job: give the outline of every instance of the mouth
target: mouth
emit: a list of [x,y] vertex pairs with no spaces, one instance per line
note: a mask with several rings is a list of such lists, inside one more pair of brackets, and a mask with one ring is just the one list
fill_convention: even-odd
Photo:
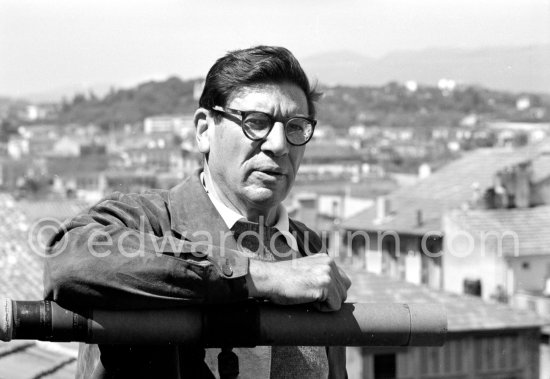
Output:
[[259,170],[262,172],[270,175],[277,176],[281,176],[286,175],[280,170]]
[[282,169],[277,167],[269,168],[265,167],[267,168],[261,168],[254,170],[257,172],[268,176],[277,178],[281,178],[287,175],[285,171]]

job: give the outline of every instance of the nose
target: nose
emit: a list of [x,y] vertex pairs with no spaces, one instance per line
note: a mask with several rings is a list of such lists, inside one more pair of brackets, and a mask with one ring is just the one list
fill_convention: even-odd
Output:
[[263,143],[262,142],[261,149],[264,151],[270,151],[276,156],[281,156],[289,153],[289,148],[288,143],[285,134],[285,128],[283,123],[276,121],[271,131],[268,135]]

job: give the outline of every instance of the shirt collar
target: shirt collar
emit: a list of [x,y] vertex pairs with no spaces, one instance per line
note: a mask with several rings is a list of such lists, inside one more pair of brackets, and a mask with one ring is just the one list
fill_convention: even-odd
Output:
[[[228,207],[223,203],[217,194],[213,186],[207,186],[207,182],[212,183],[211,177],[209,177],[209,181],[205,180],[205,176],[210,174],[204,170],[200,173],[200,180],[212,203],[229,229],[233,227],[238,220],[247,220],[243,215]],[[283,204],[279,204],[277,211],[277,220],[273,227],[280,231],[287,241],[290,247],[295,250],[298,250],[298,245],[296,240],[289,230],[289,218],[288,213]]]

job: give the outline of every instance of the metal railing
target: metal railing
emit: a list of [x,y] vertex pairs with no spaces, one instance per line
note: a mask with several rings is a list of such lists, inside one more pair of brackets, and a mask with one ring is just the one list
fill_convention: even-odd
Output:
[[192,306],[173,309],[130,310],[119,311],[94,309],[77,313],[64,309],[52,301],[16,301],[8,299],[0,299],[0,340],[7,341],[14,339],[35,339],[49,341],[78,341],[87,343],[154,344],[173,343],[209,347],[248,347],[265,345],[336,346],[439,346],[444,343],[447,329],[446,313],[442,306],[433,304],[345,303],[338,312],[320,312],[309,306],[279,306],[255,302],[228,305],[208,306]]

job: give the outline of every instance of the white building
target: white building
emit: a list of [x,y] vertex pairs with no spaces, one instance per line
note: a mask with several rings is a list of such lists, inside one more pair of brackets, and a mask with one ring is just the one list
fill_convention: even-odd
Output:
[[149,117],[144,120],[144,134],[154,134],[159,133],[163,134],[170,133],[181,136],[183,139],[191,136],[194,132],[194,128],[193,115],[161,115],[157,116]]

